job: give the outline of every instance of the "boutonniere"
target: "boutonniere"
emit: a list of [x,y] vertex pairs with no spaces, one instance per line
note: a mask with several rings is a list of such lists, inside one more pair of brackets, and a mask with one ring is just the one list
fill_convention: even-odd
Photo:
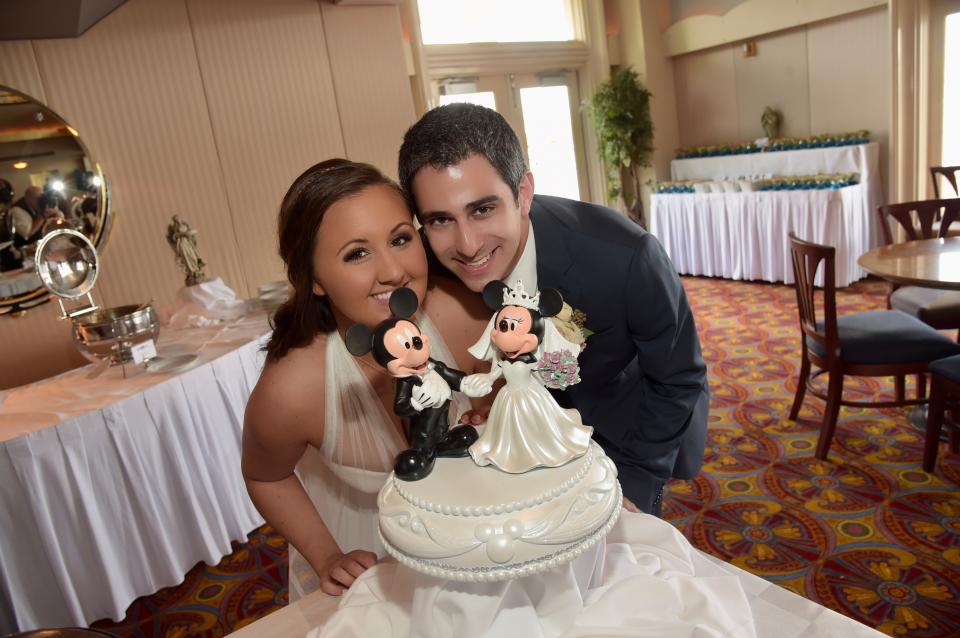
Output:
[[559,332],[566,340],[580,347],[581,351],[585,346],[586,339],[594,333],[585,326],[587,319],[586,314],[582,311],[578,309],[574,309],[566,303],[563,303],[561,311],[551,319]]

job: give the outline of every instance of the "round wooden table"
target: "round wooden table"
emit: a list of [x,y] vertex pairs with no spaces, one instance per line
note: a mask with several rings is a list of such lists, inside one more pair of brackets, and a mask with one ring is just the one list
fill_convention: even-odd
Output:
[[[954,290],[960,290],[960,237],[947,237],[912,241],[878,247],[871,250],[859,257],[858,262],[863,269],[872,274],[897,284]],[[908,421],[917,430],[925,433],[927,421],[927,405],[922,405],[909,410]],[[945,435],[950,428],[945,428],[940,438],[947,440]]]
[[858,262],[863,269],[872,274],[897,284],[955,290],[960,290],[960,237],[947,237],[906,242],[878,247],[871,250],[859,257]]

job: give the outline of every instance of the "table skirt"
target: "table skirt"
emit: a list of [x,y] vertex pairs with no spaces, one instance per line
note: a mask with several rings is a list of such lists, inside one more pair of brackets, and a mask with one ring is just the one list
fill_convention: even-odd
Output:
[[836,285],[843,288],[867,275],[857,263],[858,257],[880,243],[879,225],[865,204],[861,184],[835,190],[760,191],[736,193],[674,194],[651,196],[650,230],[660,241],[680,274],[712,276],[738,280],[760,280],[790,284],[794,282],[788,234],[791,230],[802,239],[836,247]]
[[0,443],[0,634],[51,626],[85,626],[101,618],[121,620],[133,599],[179,583],[199,559],[213,565],[232,550],[231,540],[244,541],[248,533],[264,522],[248,498],[239,468],[244,408],[262,367],[263,336],[208,363],[97,410]]

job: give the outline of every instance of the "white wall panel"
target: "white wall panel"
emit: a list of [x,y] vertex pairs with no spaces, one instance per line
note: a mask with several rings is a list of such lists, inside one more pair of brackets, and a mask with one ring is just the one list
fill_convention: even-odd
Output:
[[739,138],[739,124],[737,106],[737,95],[733,52],[728,46],[690,55],[674,58],[675,86],[678,115],[679,143],[681,147],[729,142]]
[[396,6],[366,6],[344,7],[321,3],[341,123],[348,159],[372,163],[392,177],[397,177],[397,154],[404,132],[415,120],[412,95],[406,69],[399,14]]
[[745,57],[740,48],[734,49],[734,57],[737,93],[739,140],[752,140],[765,135],[760,122],[765,106],[772,106],[781,111],[783,117],[780,132],[781,136],[801,136],[810,134],[810,111],[806,42],[806,32],[802,29],[768,36],[757,42],[757,56]]
[[276,222],[280,201],[293,180],[308,167],[325,158],[345,155],[337,111],[320,7],[316,0],[189,0],[188,6],[205,93],[233,223],[221,231],[235,235],[248,288],[243,291],[254,295],[258,284],[284,277],[283,265],[276,252]]

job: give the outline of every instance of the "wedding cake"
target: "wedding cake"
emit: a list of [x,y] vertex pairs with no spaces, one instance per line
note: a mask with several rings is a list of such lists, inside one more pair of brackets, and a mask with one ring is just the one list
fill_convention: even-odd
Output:
[[[399,562],[415,570],[446,579],[476,582],[515,579],[559,567],[596,545],[615,524],[623,502],[615,465],[591,438],[593,428],[583,424],[578,411],[561,408],[545,387],[564,387],[579,380],[576,357],[581,348],[563,337],[551,319],[562,310],[563,302],[556,290],[526,292],[520,282],[513,289],[496,280],[483,289],[484,302],[495,312],[479,341],[468,351],[478,359],[492,361],[491,373],[455,379],[459,390],[472,397],[491,392],[493,381],[502,376],[507,381],[497,394],[482,432],[471,437],[468,458],[438,458],[430,474],[418,480],[406,480],[392,473],[378,496],[380,536],[386,548]],[[565,382],[560,386],[550,385],[558,372]]]
[[585,454],[559,467],[542,467],[518,474],[504,472],[492,466],[479,466],[470,458],[439,458],[430,476],[420,481],[406,482],[391,475],[378,497],[380,534],[387,551],[401,563],[420,572],[457,581],[496,581],[522,577],[552,569],[572,560],[601,541],[616,521],[623,501],[615,466],[594,441]]

